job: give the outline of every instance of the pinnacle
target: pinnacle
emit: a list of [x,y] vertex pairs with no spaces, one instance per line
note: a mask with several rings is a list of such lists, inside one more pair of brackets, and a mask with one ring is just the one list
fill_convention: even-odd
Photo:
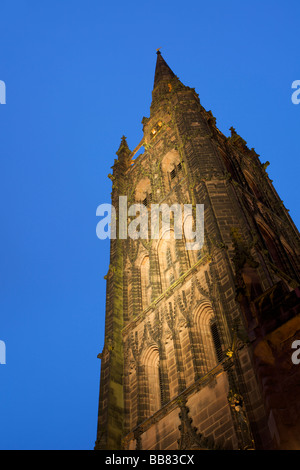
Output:
[[125,136],[123,135],[121,139],[121,142],[118,150],[116,153],[118,157],[118,161],[123,163],[127,169],[130,165],[131,161],[131,151],[128,146],[127,141]]
[[117,152],[117,154],[121,151],[125,149],[128,150],[126,149],[130,150],[129,149],[127,142],[126,137],[123,135],[121,139],[121,142],[119,148]]

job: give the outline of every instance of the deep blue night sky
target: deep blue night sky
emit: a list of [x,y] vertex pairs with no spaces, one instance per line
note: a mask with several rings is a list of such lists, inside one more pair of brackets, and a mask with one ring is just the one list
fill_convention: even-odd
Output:
[[196,89],[202,104],[216,116],[218,128],[227,136],[231,125],[260,154],[262,162],[269,161],[268,173],[296,224],[300,227],[300,212],[298,203],[300,106],[291,103],[292,81],[300,80],[299,59],[299,1],[241,0],[192,1],[104,2],[100,0],[0,0],[0,79],[6,83],[7,105],[0,105],[0,183],[1,199],[0,339],[6,342],[8,364],[0,366],[0,449],[93,449],[96,434],[100,362],[97,355],[103,348],[105,301],[105,275],[108,269],[109,243],[96,238],[96,209],[99,204],[110,202],[111,182],[108,178],[122,134],[126,135],[132,150],[142,138],[142,118],[149,115],[157,48],[161,47],[163,57],[183,83]]

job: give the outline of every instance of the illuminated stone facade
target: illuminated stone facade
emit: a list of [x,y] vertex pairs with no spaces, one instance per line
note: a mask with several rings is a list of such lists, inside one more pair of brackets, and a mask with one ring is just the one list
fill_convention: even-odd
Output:
[[[175,240],[172,235],[170,239],[147,240],[111,239],[110,263],[107,280],[105,343],[101,357],[101,375],[98,426],[96,449],[141,449],[146,450],[209,449],[253,449],[300,448],[300,410],[297,398],[300,385],[300,367],[291,362],[293,339],[300,339],[299,302],[299,234],[266,172],[267,164],[262,164],[258,156],[232,128],[230,137],[225,137],[218,129],[212,113],[203,108],[194,89],[184,86],[171,70],[158,51],[150,118],[143,118],[144,139],[132,153],[123,137],[113,167],[112,203],[117,209],[119,196],[128,196],[128,205],[141,202],[149,209],[155,203],[205,204],[205,242],[201,251],[186,251],[185,240]],[[133,159],[140,146],[144,146],[144,153]]]

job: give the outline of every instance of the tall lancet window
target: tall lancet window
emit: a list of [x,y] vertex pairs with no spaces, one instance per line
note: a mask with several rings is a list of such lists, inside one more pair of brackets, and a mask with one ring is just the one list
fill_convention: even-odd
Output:
[[143,356],[142,361],[144,365],[144,375],[148,406],[147,414],[150,416],[160,409],[161,405],[161,378],[159,366],[159,354],[158,350],[156,346],[150,346],[145,352]]
[[217,365],[217,363],[221,361],[223,357],[222,344],[219,329],[217,325],[214,313],[210,305],[205,303],[197,310],[195,317],[195,322],[198,328],[200,358],[202,365],[202,373],[205,374]]

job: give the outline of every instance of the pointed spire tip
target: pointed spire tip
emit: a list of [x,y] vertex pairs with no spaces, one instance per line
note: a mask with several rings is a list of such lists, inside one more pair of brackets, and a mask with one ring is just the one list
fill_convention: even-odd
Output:
[[157,49],[157,58],[155,71],[154,84],[154,88],[163,80],[170,80],[175,77],[175,75],[166,62],[161,54],[160,49]]

